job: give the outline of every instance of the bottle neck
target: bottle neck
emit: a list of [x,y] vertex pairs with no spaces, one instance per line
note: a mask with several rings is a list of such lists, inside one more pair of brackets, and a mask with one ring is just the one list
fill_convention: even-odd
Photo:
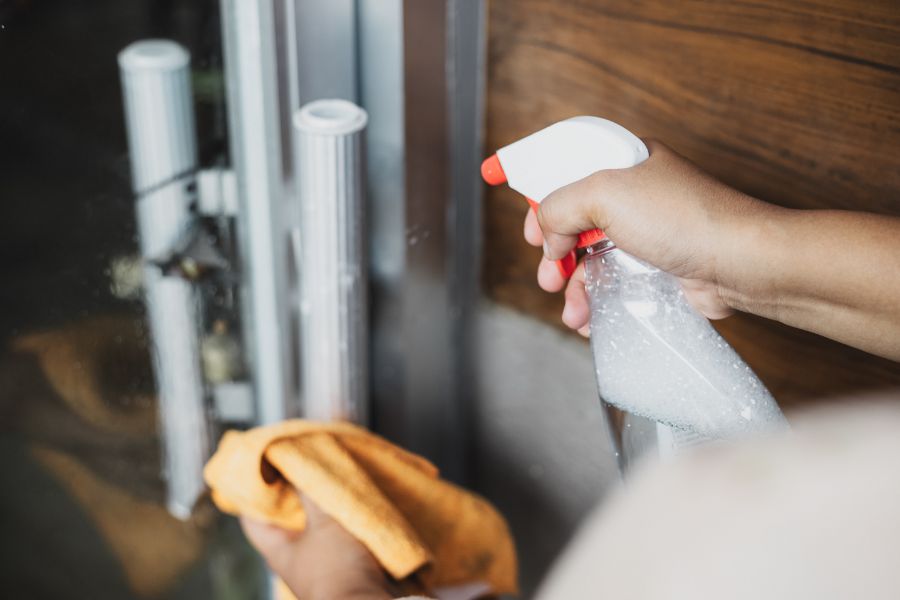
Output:
[[608,238],[604,237],[604,238],[593,244],[586,249],[587,256],[601,256],[611,251],[617,247],[614,242]]

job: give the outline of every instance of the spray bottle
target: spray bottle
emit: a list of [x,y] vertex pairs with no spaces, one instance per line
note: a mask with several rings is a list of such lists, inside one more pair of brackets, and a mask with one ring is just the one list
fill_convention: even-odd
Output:
[[[580,233],[577,246],[585,250],[585,277],[591,312],[590,331],[597,384],[602,401],[622,411],[621,418],[613,419],[613,410],[607,414],[615,450],[622,468],[653,445],[662,457],[673,454],[678,448],[708,440],[742,435],[785,427],[784,417],[770,393],[742,359],[701,314],[688,303],[677,278],[621,250],[599,229]],[[623,127],[602,118],[583,116],[563,120],[498,150],[482,164],[482,177],[491,185],[507,184],[525,197],[535,212],[542,200],[556,190],[600,170],[629,168],[650,157],[644,142]],[[577,262],[575,251],[556,263],[566,279],[574,272]]]

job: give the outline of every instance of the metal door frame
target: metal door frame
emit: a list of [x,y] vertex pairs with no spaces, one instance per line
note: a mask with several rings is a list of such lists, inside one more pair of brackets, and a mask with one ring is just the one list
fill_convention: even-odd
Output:
[[436,462],[452,479],[464,479],[469,387],[473,307],[479,291],[481,239],[481,185],[478,174],[483,126],[485,0],[222,0],[232,161],[238,178],[247,335],[259,422],[270,422],[302,413],[294,355],[287,230],[297,219],[285,209],[293,191],[289,114],[306,101],[335,96],[360,103],[369,113],[370,123],[367,137],[372,341],[371,345],[372,425],[377,431]]

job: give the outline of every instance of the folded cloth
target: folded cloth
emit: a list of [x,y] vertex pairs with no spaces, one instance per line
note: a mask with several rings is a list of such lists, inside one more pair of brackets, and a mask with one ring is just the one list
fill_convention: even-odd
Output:
[[352,424],[339,422],[327,423],[293,420],[244,432],[227,432],[204,470],[214,501],[220,509],[292,530],[301,530],[306,522],[298,489],[364,544],[390,575],[399,581],[414,574],[429,588],[483,581],[497,594],[516,593],[517,568],[514,545],[504,519],[487,501],[439,478],[437,469],[430,462]]

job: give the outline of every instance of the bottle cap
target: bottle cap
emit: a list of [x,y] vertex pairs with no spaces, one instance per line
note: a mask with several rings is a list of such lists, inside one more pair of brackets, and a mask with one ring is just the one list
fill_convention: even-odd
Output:
[[606,234],[601,229],[595,229],[589,231],[580,233],[578,239],[577,248],[587,248],[607,238]]

